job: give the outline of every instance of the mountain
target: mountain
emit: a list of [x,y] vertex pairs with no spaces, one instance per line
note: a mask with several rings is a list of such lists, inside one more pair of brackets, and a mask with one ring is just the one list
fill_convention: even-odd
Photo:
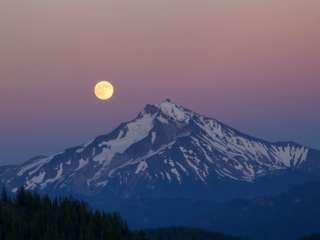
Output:
[[[203,116],[176,104],[168,99],[157,105],[147,105],[141,113],[133,120],[123,123],[112,132],[98,137],[86,144],[68,149],[52,156],[42,156],[36,157],[18,166],[9,166],[0,168],[0,178],[11,192],[16,192],[19,186],[24,186],[26,190],[32,190],[52,194],[61,193],[85,196],[105,196],[123,199],[156,198],[171,198],[224,199],[256,195],[260,192],[270,191],[268,184],[260,179],[273,179],[290,174],[289,182],[274,188],[274,192],[279,188],[285,188],[294,183],[303,181],[307,178],[318,176],[320,167],[320,152],[292,142],[285,142],[273,143],[244,134],[216,120]],[[228,191],[232,186],[237,186],[238,191]],[[256,187],[260,181],[262,185],[267,187]]]
[[[269,142],[243,133],[219,121],[194,112],[169,100],[156,105],[148,105],[131,121],[120,124],[116,129],[106,135],[102,135],[83,145],[70,148],[60,153],[50,156],[38,156],[20,165],[0,167],[0,180],[12,194],[22,186],[27,190],[34,191],[52,196],[71,196],[89,202],[92,207],[109,211],[116,211],[126,218],[130,226],[136,228],[147,228],[177,226],[194,226],[205,227],[213,231],[220,231],[243,236],[245,232],[251,233],[250,224],[257,229],[264,229],[265,221],[261,220],[265,215],[277,219],[276,214],[272,215],[272,210],[265,206],[266,211],[258,209],[259,215],[242,219],[241,205],[227,205],[236,198],[242,201],[252,201],[258,197],[272,197],[282,194],[299,185],[314,181],[320,181],[320,151],[292,142]],[[288,223],[292,217],[301,217],[293,213],[293,215],[285,215],[281,220]],[[273,228],[267,236],[277,239],[277,228]],[[294,225],[296,231],[306,229],[304,220],[300,226]],[[295,211],[295,207],[290,204],[285,213]],[[302,205],[301,211],[311,212],[307,205]],[[313,188],[314,194],[318,194],[318,188]],[[229,232],[233,226],[236,231]],[[221,219],[220,225],[215,219]],[[311,226],[310,230],[318,230]],[[257,218],[257,222],[251,221]],[[293,236],[289,234],[282,236]]]

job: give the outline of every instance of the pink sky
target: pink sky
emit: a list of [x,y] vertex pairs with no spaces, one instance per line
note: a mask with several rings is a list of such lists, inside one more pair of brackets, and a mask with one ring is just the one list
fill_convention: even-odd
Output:
[[[0,10],[0,157],[0,164],[22,161],[37,153],[50,153],[82,143],[99,134],[106,133],[120,122],[129,120],[148,103],[156,103],[168,97],[196,111],[220,120],[250,134],[272,140],[292,140],[320,148],[320,113],[319,109],[320,95],[320,0],[137,0],[110,1],[92,0],[39,1],[2,0]],[[100,78],[112,81],[116,88],[115,97],[108,103],[99,102],[92,96],[92,87]]]

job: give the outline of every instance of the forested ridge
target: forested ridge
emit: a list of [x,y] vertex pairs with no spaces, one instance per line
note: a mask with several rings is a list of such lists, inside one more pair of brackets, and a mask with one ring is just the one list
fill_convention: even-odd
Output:
[[47,196],[41,196],[35,193],[29,192],[21,188],[13,199],[10,199],[4,190],[2,191],[0,205],[0,239],[3,240],[92,240],[145,240],[143,232],[134,232],[130,231],[125,221],[117,214],[109,214],[99,211],[92,210],[83,202],[69,198],[57,198],[52,200]]

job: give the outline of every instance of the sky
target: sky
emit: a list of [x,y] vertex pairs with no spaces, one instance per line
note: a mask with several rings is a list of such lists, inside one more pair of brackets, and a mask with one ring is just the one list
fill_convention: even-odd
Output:
[[[272,141],[292,140],[320,150],[320,27],[320,0],[314,0],[107,0],[58,0],[54,1],[36,0],[1,0],[0,11],[0,164],[13,164],[22,162],[36,155],[60,152],[66,148],[87,142],[98,135],[105,134],[122,122],[132,119],[149,103],[158,103],[168,98],[199,113],[215,118],[248,134]],[[109,80],[114,84],[115,94],[111,101],[105,102],[98,101],[93,94],[93,86],[99,80]]]

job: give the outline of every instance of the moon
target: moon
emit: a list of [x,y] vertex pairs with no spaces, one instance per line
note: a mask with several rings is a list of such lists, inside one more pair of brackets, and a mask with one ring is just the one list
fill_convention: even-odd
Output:
[[112,84],[108,81],[99,81],[95,86],[94,90],[95,96],[99,99],[104,101],[108,100],[113,96],[114,92],[114,88]]

